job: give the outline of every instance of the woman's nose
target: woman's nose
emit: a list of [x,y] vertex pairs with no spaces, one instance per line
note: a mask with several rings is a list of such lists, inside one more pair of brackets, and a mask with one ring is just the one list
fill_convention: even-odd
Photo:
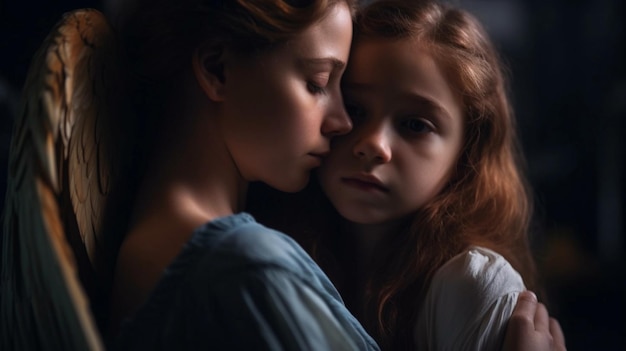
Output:
[[341,96],[332,103],[322,125],[322,134],[329,137],[332,137],[346,134],[352,130],[352,122],[344,107],[343,100]]

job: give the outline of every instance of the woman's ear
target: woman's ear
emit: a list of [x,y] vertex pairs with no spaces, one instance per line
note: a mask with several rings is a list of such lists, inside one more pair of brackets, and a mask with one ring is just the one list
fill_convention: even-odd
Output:
[[200,47],[194,53],[192,62],[194,74],[198,83],[201,88],[210,99],[217,102],[223,101],[225,97],[225,82],[223,58],[223,50],[216,48],[209,49]]

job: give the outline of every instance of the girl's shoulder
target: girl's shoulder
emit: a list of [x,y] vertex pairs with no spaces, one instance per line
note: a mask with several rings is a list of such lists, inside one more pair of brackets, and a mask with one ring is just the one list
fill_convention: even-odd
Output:
[[421,308],[416,327],[416,340],[419,344],[432,350],[483,350],[498,349],[503,337],[506,324],[515,306],[518,294],[525,289],[521,276],[501,254],[483,247],[473,246],[448,261],[438,270],[433,278]]
[[449,290],[453,288],[462,290],[467,298],[467,293],[472,292],[478,294],[477,299],[482,300],[489,300],[510,291],[517,291],[525,289],[521,276],[502,255],[492,250],[482,247],[476,246],[472,246],[465,251],[455,256],[443,265],[436,273],[431,284],[430,290],[437,289]]

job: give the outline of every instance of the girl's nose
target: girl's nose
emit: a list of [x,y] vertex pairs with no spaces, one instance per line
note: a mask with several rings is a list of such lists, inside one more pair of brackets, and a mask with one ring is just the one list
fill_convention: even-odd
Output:
[[386,163],[390,161],[392,156],[390,141],[391,136],[384,125],[382,125],[375,128],[369,128],[362,131],[353,149],[354,156],[360,159],[363,159],[369,162],[380,163]]

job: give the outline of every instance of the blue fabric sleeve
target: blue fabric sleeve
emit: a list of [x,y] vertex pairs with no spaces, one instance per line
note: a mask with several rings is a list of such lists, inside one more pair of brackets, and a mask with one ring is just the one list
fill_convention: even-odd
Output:
[[189,322],[203,324],[207,323],[207,327],[220,332],[211,332],[212,341],[203,335],[197,335],[197,340],[190,340],[191,344],[205,343],[206,348],[216,347],[225,349],[254,350],[360,350],[369,349],[366,341],[347,330],[352,325],[339,322],[344,318],[320,297],[318,293],[305,282],[278,267],[264,267],[222,280],[219,284],[211,286],[205,294],[204,289],[198,289],[194,298],[188,300],[192,305],[184,309],[189,310],[194,306],[196,311]]
[[347,309],[331,282],[300,246],[284,234],[259,225],[250,218],[239,216],[209,223],[206,227],[200,228],[171,266],[166,270],[164,278],[151,297],[124,329],[115,346],[125,350],[171,350],[175,349],[248,350],[380,350],[375,342]]

